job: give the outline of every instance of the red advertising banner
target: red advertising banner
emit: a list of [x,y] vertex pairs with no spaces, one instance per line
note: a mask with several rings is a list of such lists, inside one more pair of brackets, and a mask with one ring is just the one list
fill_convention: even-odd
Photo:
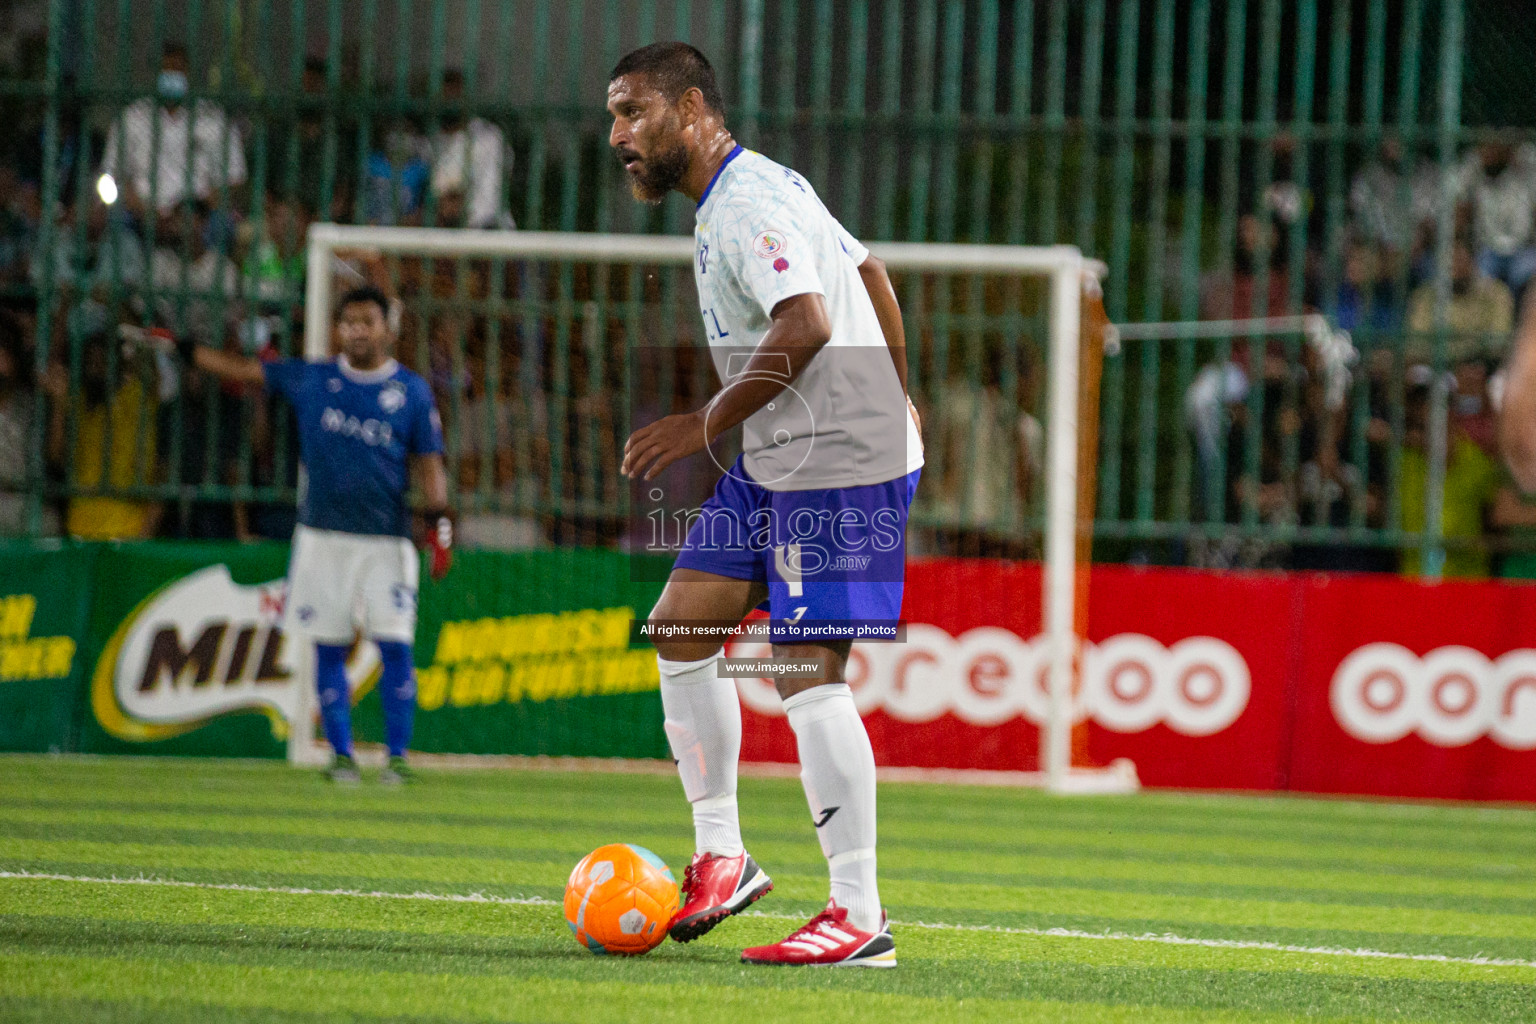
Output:
[[[1100,765],[1127,756],[1148,786],[1259,789],[1488,800],[1536,800],[1536,587],[1496,583],[1422,584],[1394,577],[1209,572],[1105,566],[1093,569],[1089,621],[1076,714],[1087,730],[1086,756]],[[881,765],[992,770],[1037,769],[1039,724],[1047,716],[1038,565],[934,558],[909,564],[905,605],[906,643],[855,646],[848,675]],[[744,760],[794,762],[795,744],[771,685],[765,680],[743,680]],[[740,644],[730,653],[749,657],[760,652]]]
[[1429,586],[1385,577],[1339,578],[1314,577],[1300,581],[1307,637],[1300,651],[1290,787],[1301,790],[1489,800],[1536,801],[1536,587],[1521,584],[1451,583]]

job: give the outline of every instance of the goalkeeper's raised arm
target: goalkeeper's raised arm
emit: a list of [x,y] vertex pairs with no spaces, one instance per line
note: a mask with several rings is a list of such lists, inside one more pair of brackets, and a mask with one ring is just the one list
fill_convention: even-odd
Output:
[[152,349],[179,356],[183,363],[208,373],[220,379],[265,388],[264,364],[258,359],[201,345],[189,336],[177,338],[161,331],[153,331],[133,325],[122,325],[118,331],[126,346]]

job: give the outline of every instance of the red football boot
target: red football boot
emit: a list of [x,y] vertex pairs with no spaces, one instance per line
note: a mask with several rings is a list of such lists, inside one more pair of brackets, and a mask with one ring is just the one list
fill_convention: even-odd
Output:
[[687,942],[702,936],[727,917],[739,912],[771,890],[772,882],[749,855],[744,853],[730,858],[708,853],[697,854],[685,872],[682,888],[684,903],[675,915],[669,928],[669,934],[676,941]]
[[868,967],[888,968],[897,966],[894,940],[883,912],[879,930],[872,932],[862,931],[848,922],[846,909],[829,901],[827,908],[785,939],[773,945],[745,949],[741,958],[744,963],[782,965]]

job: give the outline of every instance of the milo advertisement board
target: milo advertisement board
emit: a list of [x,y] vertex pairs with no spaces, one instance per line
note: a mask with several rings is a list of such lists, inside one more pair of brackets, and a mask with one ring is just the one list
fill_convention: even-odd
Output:
[[[0,575],[0,749],[270,757],[284,757],[292,728],[315,728],[312,720],[296,725],[301,696],[314,686],[313,647],[283,631],[288,546],[180,543],[28,547]],[[463,551],[442,583],[423,582],[417,635],[418,711],[411,748],[429,753],[667,757],[653,649],[631,644],[631,620],[648,612],[661,585],[634,580],[631,559],[616,552],[561,550],[520,553]],[[382,717],[376,693],[380,657],[372,644],[359,640],[346,666],[354,700],[354,732],[363,741],[382,740]]]
[[[93,657],[79,749],[92,752],[141,752],[283,757],[300,685],[313,685],[313,645],[293,642],[281,629],[288,550],[285,545],[165,545],[128,545],[99,552],[90,642]],[[359,644],[347,665],[356,698],[377,682],[378,655],[371,645]]]

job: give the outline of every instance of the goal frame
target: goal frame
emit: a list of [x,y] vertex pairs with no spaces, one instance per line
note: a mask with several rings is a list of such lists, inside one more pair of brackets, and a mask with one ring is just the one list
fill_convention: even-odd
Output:
[[[1071,764],[1073,705],[1083,638],[1077,634],[1080,364],[1084,275],[1103,276],[1104,265],[1086,258],[1075,245],[1025,246],[950,243],[874,243],[868,248],[892,270],[1049,277],[1049,367],[1046,472],[1046,515],[1043,542],[1042,631],[1048,639],[1050,713],[1041,728],[1040,769],[1035,782],[1056,793],[1126,793],[1137,788],[1134,770],[1074,768]],[[398,255],[689,265],[694,257],[694,240],[685,236],[361,226],[318,223],[309,226],[302,356],[313,361],[329,357],[332,313],[331,260],[338,250],[359,249]],[[289,760],[299,765],[323,762],[324,751],[315,740],[313,722],[317,702],[313,686],[301,681],[294,719],[290,724]]]

